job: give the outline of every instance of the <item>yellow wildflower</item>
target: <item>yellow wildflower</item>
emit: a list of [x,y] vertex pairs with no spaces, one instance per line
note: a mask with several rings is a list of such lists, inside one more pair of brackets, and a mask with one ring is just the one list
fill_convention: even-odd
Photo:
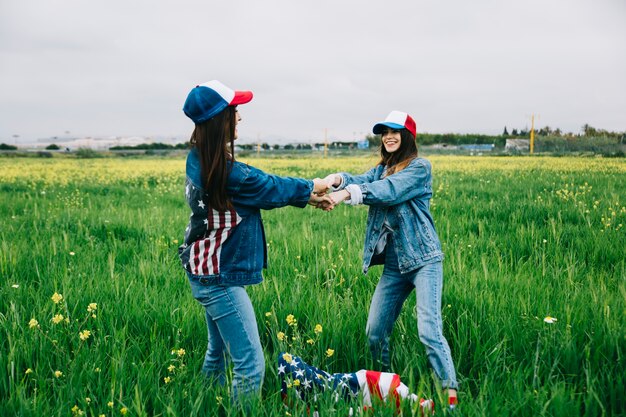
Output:
[[174,372],[174,371],[176,367],[174,365],[170,365],[168,368],[168,370],[170,373]]
[[312,339],[308,339],[306,342],[311,345],[312,345],[314,344],[314,340]]
[[107,404],[108,407],[111,408],[113,407],[114,403],[111,401],[110,400]]
[[329,349],[325,350],[327,351],[325,352],[327,357],[329,357],[333,356],[334,352],[334,350],[329,348]]
[[165,379],[164,380],[165,384],[169,384],[171,382],[171,378],[168,376],[163,378]]
[[546,316],[543,321],[546,323],[551,324],[555,323],[557,320],[558,319],[550,316]]
[[63,300],[63,296],[62,295],[55,292],[51,298],[52,301],[56,304],[57,304]]
[[82,415],[82,411],[80,409],[77,405],[74,405],[71,410],[74,415]]
[[97,303],[90,303],[87,308],[87,312],[90,313],[94,313],[97,309]]
[[289,314],[286,319],[287,324],[290,326],[295,326],[297,322],[293,314]]
[[64,320],[64,319],[63,315],[59,314],[57,314],[53,316],[52,321],[54,324],[58,324]]
[[277,337],[279,341],[283,341],[285,338],[285,333],[281,331],[277,333]]
[[128,413],[128,409],[126,407],[122,407],[120,410],[120,412],[122,415],[126,415]]
[[271,317],[272,316],[272,312],[266,312],[265,315],[267,317]]
[[58,370],[54,372],[54,376],[57,378],[59,378],[63,376],[63,373],[59,370]]
[[300,386],[300,381],[299,379],[295,379],[293,382],[293,385],[297,387],[298,386]]
[[292,355],[289,354],[289,353],[285,353],[283,354],[283,358],[287,363],[291,363],[292,361]]
[[314,327],[314,331],[317,335],[318,334],[322,333],[323,329],[321,325],[322,324],[316,324],[315,329]]
[[25,372],[26,376],[27,375],[34,372],[33,371],[31,368],[28,368]]
[[177,356],[180,357],[184,356],[186,352],[185,349],[181,348],[176,351]]
[[33,318],[29,321],[29,326],[30,328],[34,328],[39,327],[39,324],[37,320]]
[[91,335],[91,332],[88,330],[84,330],[79,333],[79,335],[80,339],[84,341],[88,339]]

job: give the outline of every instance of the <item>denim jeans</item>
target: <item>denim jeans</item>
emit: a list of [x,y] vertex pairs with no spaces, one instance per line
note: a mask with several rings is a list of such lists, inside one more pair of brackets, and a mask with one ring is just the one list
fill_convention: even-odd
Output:
[[390,364],[389,341],[393,326],[399,315],[403,304],[413,289],[416,289],[417,325],[419,337],[425,347],[428,360],[436,375],[440,380],[443,388],[458,389],[458,384],[449,346],[443,334],[441,312],[441,303],[443,276],[442,262],[427,264],[415,270],[405,274],[401,274],[391,240],[387,245],[384,270],[375,290],[370,307],[366,331],[373,359],[385,371],[389,371]]
[[252,305],[244,287],[240,286],[228,286],[210,285],[202,283],[200,278],[189,277],[192,291],[194,298],[204,307],[208,331],[208,345],[202,370],[207,377],[223,385],[226,381],[225,358],[227,352],[233,364],[233,401],[237,401],[248,394],[260,394],[265,371],[265,364],[256,319]]

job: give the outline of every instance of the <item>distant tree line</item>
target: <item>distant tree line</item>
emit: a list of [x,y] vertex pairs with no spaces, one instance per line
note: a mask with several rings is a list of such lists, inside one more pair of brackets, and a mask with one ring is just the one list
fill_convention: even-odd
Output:
[[[626,142],[626,132],[617,132],[600,129],[584,124],[581,128],[581,132],[577,134],[570,132],[565,133],[560,128],[542,127],[535,130],[535,145],[537,151],[600,151],[608,148],[621,149]],[[507,139],[526,139],[530,138],[530,132],[527,128],[519,129],[513,128],[510,132],[505,125],[502,134],[498,135],[468,134],[446,133],[440,134],[418,133],[416,139],[420,145],[446,144],[451,145],[492,144],[499,148],[504,148]],[[127,145],[113,146],[109,150],[144,150],[148,151],[157,150],[190,149],[189,142],[172,145],[161,143],[142,144],[133,146]],[[313,145],[305,143],[298,144],[287,144],[282,148],[286,150],[311,150]],[[369,134],[365,137],[371,148],[378,148],[381,143],[381,136]],[[261,143],[260,147],[264,150],[281,149],[280,144]],[[258,144],[242,144],[238,146],[244,150],[253,151],[257,149]],[[18,150],[17,146],[0,143],[0,151]],[[45,150],[56,150],[60,149],[58,145],[52,144],[47,146]]]
[[122,146],[114,146],[109,148],[109,150],[161,150],[184,149],[189,149],[189,141],[184,143],[179,143],[175,145],[160,143],[141,144],[133,146],[126,145]]
[[[264,150],[271,150],[269,149],[277,150],[281,149],[281,146],[282,145],[277,144],[271,145],[267,143],[263,143],[259,145],[255,144],[238,144],[237,146],[243,150],[250,151],[257,150],[258,146]],[[282,149],[289,150],[312,150],[313,148],[311,144],[305,143],[299,143],[297,144],[287,144],[283,146]]]
[[[583,143],[600,145],[613,144],[622,144],[626,143],[626,132],[614,132],[601,129],[597,129],[585,123],[581,129],[581,133],[575,134],[570,132],[564,133],[560,128],[552,129],[549,125],[535,130],[535,140],[546,142],[547,148],[554,148],[553,143],[574,143],[583,144]],[[530,139],[530,131],[527,129],[512,129],[510,133],[505,125],[502,134],[498,135],[467,134],[447,133],[442,134],[418,133],[416,137],[417,142],[422,145],[444,144],[455,145],[482,144],[493,144],[497,147],[504,147],[507,139]],[[381,142],[381,135],[370,135],[365,136],[371,148],[380,146]]]

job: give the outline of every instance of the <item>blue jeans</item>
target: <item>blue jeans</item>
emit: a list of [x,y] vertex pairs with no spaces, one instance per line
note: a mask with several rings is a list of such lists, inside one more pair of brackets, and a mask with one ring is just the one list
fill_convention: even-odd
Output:
[[223,385],[226,381],[225,368],[225,356],[227,352],[233,363],[233,401],[238,401],[242,396],[250,394],[260,394],[265,372],[265,362],[253,307],[244,287],[240,286],[228,286],[210,285],[202,283],[200,279],[189,277],[191,287],[194,298],[205,308],[205,312],[208,331],[208,345],[202,370],[207,377]]
[[458,389],[458,384],[449,346],[443,334],[441,312],[441,302],[443,278],[442,262],[428,264],[406,274],[401,274],[398,267],[397,258],[391,242],[388,242],[384,269],[371,301],[366,331],[373,359],[380,365],[381,370],[389,371],[390,364],[389,341],[393,326],[399,315],[403,304],[413,289],[416,289],[417,325],[419,337],[426,349],[428,361],[441,382],[443,388]]

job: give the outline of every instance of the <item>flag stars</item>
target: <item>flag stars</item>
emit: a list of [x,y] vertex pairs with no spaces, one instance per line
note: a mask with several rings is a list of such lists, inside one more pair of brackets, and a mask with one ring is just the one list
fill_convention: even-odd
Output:
[[205,209],[205,205],[203,201],[202,200],[198,200],[198,205],[201,209]]

